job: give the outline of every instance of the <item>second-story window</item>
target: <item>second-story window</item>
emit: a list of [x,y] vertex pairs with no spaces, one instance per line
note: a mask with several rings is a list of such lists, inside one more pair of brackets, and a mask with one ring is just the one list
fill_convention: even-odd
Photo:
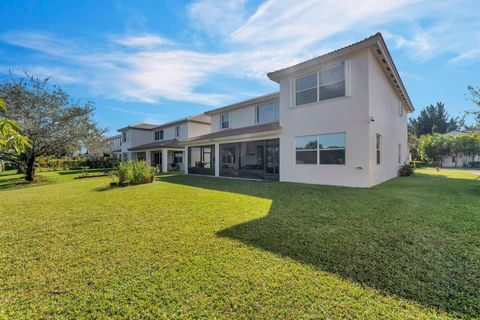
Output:
[[227,112],[228,113],[223,113],[221,116],[221,127],[222,129],[229,128],[229,113]]
[[176,126],[175,130],[176,134],[176,137],[180,137],[180,126]]
[[163,140],[164,138],[164,131],[162,130],[157,130],[159,131],[155,131],[154,136],[154,140]]
[[328,68],[315,73],[298,78],[295,81],[295,105],[297,106],[335,98],[344,96],[346,95],[345,74],[345,62]]
[[279,117],[278,112],[279,114],[279,107],[278,102],[273,102],[266,104],[260,105],[256,107],[256,121],[258,124],[265,123],[274,122],[278,121]]
[[127,133],[126,132],[122,132],[122,140],[124,143],[127,142]]

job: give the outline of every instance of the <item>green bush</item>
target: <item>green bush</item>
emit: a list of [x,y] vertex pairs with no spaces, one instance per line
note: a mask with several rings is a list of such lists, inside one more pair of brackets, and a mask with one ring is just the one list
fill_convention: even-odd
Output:
[[127,162],[123,162],[118,165],[117,174],[119,181],[120,185],[121,184],[127,183],[131,181],[133,177],[133,163],[130,161],[125,161]]
[[152,183],[154,180],[155,172],[155,168],[149,165],[144,161],[138,161],[133,164],[133,178],[131,182],[133,184],[137,184]]
[[70,170],[82,169],[109,168],[113,168],[117,166],[119,161],[116,158],[112,157],[95,158],[89,159],[85,157],[74,157],[76,158],[69,157],[57,158],[55,157],[45,156],[39,158],[36,163],[36,167],[42,171]]
[[410,164],[405,164],[400,168],[399,173],[400,176],[411,176],[414,172],[414,166]]
[[124,185],[129,184],[133,185],[138,184],[152,183],[156,174],[156,169],[148,164],[144,161],[140,161],[134,162],[130,161],[126,161],[119,164],[116,175],[117,175],[119,184]]

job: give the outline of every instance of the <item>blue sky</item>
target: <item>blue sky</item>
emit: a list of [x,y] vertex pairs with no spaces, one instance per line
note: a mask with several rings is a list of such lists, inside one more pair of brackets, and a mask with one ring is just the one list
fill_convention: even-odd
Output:
[[40,77],[51,77],[51,81],[67,89],[73,97],[96,104],[95,115],[100,125],[114,130],[130,123],[147,122],[159,123],[206,111],[216,107],[278,90],[278,86],[266,78],[266,73],[321,54],[371,35],[378,31],[382,32],[417,111],[436,101],[443,101],[452,115],[456,116],[474,107],[467,97],[467,85],[480,86],[480,0],[434,1],[409,0],[357,1],[314,0],[220,1],[205,0],[191,1],[155,1],[87,0],[77,1],[3,0],[0,5],[0,78],[7,78],[10,69],[14,74],[28,73]]

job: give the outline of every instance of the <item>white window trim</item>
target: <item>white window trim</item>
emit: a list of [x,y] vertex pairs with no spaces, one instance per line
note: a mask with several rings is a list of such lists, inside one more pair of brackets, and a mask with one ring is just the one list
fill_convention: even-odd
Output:
[[[220,130],[222,130],[229,129],[231,126],[231,112],[228,111],[226,112],[221,113],[219,118],[220,122]],[[224,128],[223,125],[223,118],[222,120],[223,115],[224,115],[227,114],[228,116],[228,126]]]
[[[343,99],[351,96],[351,79],[350,72],[351,66],[350,60],[346,60],[329,65],[314,72],[305,73],[298,76],[294,78],[291,78],[293,91],[292,94],[292,104],[293,108],[299,108],[312,105],[317,104],[328,102],[339,99]],[[331,98],[330,99],[320,100],[320,80],[319,76],[320,72],[328,70],[337,67],[343,63],[344,65],[344,80],[332,82],[328,84],[332,84],[338,82],[345,81],[345,95],[343,96]],[[299,105],[297,105],[296,100],[296,83],[298,79],[314,74],[315,72],[317,75],[317,101]],[[304,89],[298,92],[314,89],[310,88],[308,89]],[[321,86],[328,85],[325,84]]]

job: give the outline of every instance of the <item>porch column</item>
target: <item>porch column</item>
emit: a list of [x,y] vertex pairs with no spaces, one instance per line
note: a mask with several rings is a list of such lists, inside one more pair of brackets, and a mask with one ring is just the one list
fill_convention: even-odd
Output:
[[217,143],[215,143],[215,156],[214,160],[215,164],[215,176],[219,176],[220,174],[220,155],[219,144]]
[[151,151],[147,150],[148,151],[144,151],[146,152],[146,156],[145,160],[148,165],[151,165],[152,164],[151,157]]
[[188,174],[189,159],[188,156],[188,147],[185,147],[184,154],[184,170],[185,174]]
[[168,172],[168,150],[166,149],[162,149],[162,172]]

